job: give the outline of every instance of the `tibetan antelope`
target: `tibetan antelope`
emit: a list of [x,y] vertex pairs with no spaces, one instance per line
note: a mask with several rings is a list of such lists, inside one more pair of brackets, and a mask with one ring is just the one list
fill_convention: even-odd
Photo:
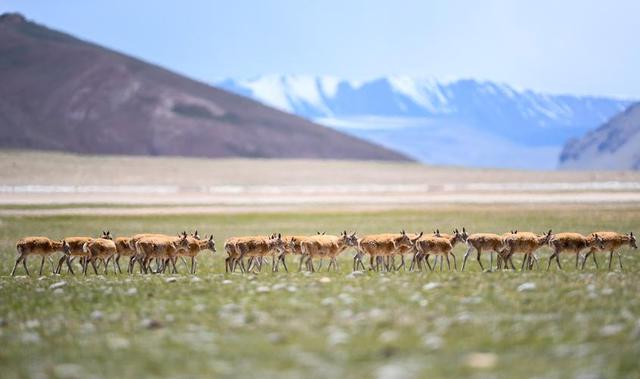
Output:
[[475,233],[468,236],[466,240],[467,247],[468,247],[463,258],[462,272],[465,269],[467,260],[471,252],[475,249],[477,252],[477,261],[484,272],[484,268],[481,261],[481,254],[484,250],[490,252],[490,270],[493,270],[493,257],[494,251],[498,256],[498,260],[500,261],[502,252],[505,247],[505,238],[512,234],[516,234],[518,231],[510,231],[512,232],[501,235],[490,233]]
[[[89,262],[97,275],[98,273],[95,262],[99,260],[103,261],[105,265],[104,274],[108,274],[108,263],[117,253],[116,245],[113,240],[104,238],[99,238],[95,239],[91,239],[83,245],[83,251],[86,255],[84,262],[83,273],[86,275]],[[115,264],[114,266],[114,272],[116,271]]]
[[311,271],[315,271],[315,267],[313,265],[313,258],[328,258],[330,261],[327,270],[328,272],[333,264],[333,266],[335,271],[339,270],[337,259],[338,256],[348,248],[356,246],[358,243],[358,239],[355,232],[350,235],[345,229],[339,236],[331,235],[318,235],[305,238],[300,243],[303,256],[308,260]]
[[[58,241],[52,240],[46,237],[25,237],[16,242],[16,248],[18,256],[12,271],[11,272],[11,276],[15,276],[16,268],[21,261],[27,275],[31,275],[27,267],[27,260],[28,256],[41,256],[41,263],[39,271],[39,275],[42,275],[43,266],[44,266],[45,259],[50,257],[57,252],[63,251],[66,246],[66,242],[64,240]],[[55,274],[55,269],[52,270]]]
[[[233,272],[239,265],[243,272],[250,271],[255,267],[260,271],[265,257],[275,252],[278,256],[284,253],[285,247],[285,243],[280,234],[269,236],[255,236],[231,237],[225,241],[225,250],[229,256],[225,260],[225,265],[227,272]],[[248,258],[248,267],[244,267],[244,258]]]
[[[449,255],[454,259],[454,268],[457,268],[456,257],[452,253],[453,249],[458,242],[465,242],[467,236],[465,228],[461,233],[457,228],[451,235],[439,234],[428,236],[421,236],[412,240],[414,258],[411,269],[414,267],[414,263],[416,263],[418,268],[422,270],[422,261],[426,262],[427,266],[431,267],[428,263],[429,255],[440,256],[440,271],[442,271],[443,265],[443,258],[446,258],[448,269],[451,270]],[[437,261],[434,260],[434,265],[431,269],[435,268]]]
[[354,271],[361,267],[365,269],[362,259],[365,255],[369,255],[369,260],[370,270],[380,271],[380,262],[388,270],[390,270],[390,259],[396,254],[402,254],[404,259],[404,255],[411,250],[411,237],[414,237],[403,230],[399,233],[395,233],[377,234],[364,236],[358,239],[356,247],[357,254],[354,256],[353,269]]
[[547,270],[550,268],[551,262],[554,258],[559,269],[562,269],[560,263],[559,257],[560,253],[567,252],[575,254],[576,258],[575,267],[578,268],[579,257],[581,252],[586,249],[596,247],[603,249],[604,245],[602,239],[597,234],[593,233],[587,236],[577,233],[557,233],[550,239],[549,244],[553,251],[548,261]]
[[[173,237],[168,235],[155,233],[143,233],[134,235],[129,238],[129,248],[135,252],[130,258],[129,265],[129,273],[132,273],[136,263],[140,264],[140,273],[147,273],[147,267],[142,265],[145,257],[141,255],[137,248],[137,242],[145,238],[167,238],[171,239],[175,237]],[[160,270],[160,261],[156,258],[156,271]],[[188,236],[185,231],[177,235],[180,238]],[[146,263],[150,263],[151,259]]]
[[583,259],[581,268],[584,269],[585,263],[589,255],[591,255],[596,266],[598,269],[598,263],[595,256],[596,251],[600,251],[609,252],[609,262],[608,269],[611,270],[614,251],[617,255],[620,269],[623,270],[620,252],[617,250],[626,245],[637,250],[636,239],[633,233],[623,234],[613,232],[599,231],[601,232],[594,232],[602,239],[604,246],[602,249],[598,246],[591,247]]
[[501,260],[501,264],[498,265],[498,269],[502,267],[502,263],[506,268],[508,263],[512,269],[515,269],[512,258],[515,253],[523,253],[524,255],[521,271],[525,269],[525,267],[531,269],[537,260],[535,253],[542,246],[547,245],[552,237],[552,230],[547,231],[549,232],[539,235],[528,232],[519,232],[513,233],[504,237],[505,247],[503,251],[499,256],[499,260]]
[[177,237],[163,236],[148,236],[138,239],[136,243],[136,260],[138,260],[142,268],[143,272],[148,273],[150,270],[150,262],[153,259],[164,264],[154,272],[160,272],[165,270],[165,264],[170,263],[173,265],[173,271],[177,272],[175,265],[175,259],[178,253],[182,249],[181,245],[183,240],[188,238],[185,232],[183,234]]
[[[196,258],[200,251],[204,250],[208,250],[212,251],[212,254],[216,252],[214,239],[213,234],[208,238],[201,240],[193,236],[187,237],[180,240],[179,245],[183,248],[177,252],[178,256],[187,257],[191,258],[191,265],[190,274],[196,274],[197,263]],[[199,237],[196,231],[195,236]]]
[[[55,273],[60,274],[62,269],[62,265],[65,263],[70,273],[75,274],[73,270],[72,265],[73,261],[77,258],[79,258],[81,267],[84,267],[84,261],[86,258],[86,253],[82,250],[85,243],[93,239],[93,237],[66,237],[65,240],[68,245],[68,249],[65,251],[65,255],[59,259],[55,272]],[[112,237],[109,231],[103,231],[100,238],[111,239]]]

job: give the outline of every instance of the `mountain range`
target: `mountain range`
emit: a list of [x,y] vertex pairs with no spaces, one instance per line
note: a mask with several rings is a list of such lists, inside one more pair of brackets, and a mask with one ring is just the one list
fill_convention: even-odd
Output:
[[277,110],[255,101],[185,77],[149,63],[79,39],[28,20],[20,14],[8,13],[0,16],[0,148],[56,150],[89,154],[169,155],[211,157],[295,158],[383,160],[409,160],[405,155],[320,125],[306,119]]
[[214,82],[217,86],[254,99],[263,103],[395,150],[426,163],[487,167],[501,167],[543,169],[557,168],[559,156],[565,142],[582,135],[606,122],[631,104],[631,100],[603,97],[562,95],[553,95],[514,88],[505,84],[473,80],[440,81],[402,76],[390,76],[367,81],[357,82],[332,77],[299,75],[266,75],[250,79],[227,79]]

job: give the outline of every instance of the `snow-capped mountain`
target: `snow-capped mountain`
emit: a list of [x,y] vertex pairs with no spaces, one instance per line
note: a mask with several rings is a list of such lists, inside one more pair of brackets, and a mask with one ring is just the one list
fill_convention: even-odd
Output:
[[255,99],[264,103],[402,152],[427,163],[478,166],[534,168],[555,168],[562,145],[568,140],[604,123],[611,117],[626,108],[632,101],[609,98],[543,94],[527,90],[517,90],[507,85],[471,80],[460,80],[447,82],[399,76],[386,77],[364,82],[356,82],[329,77],[269,75],[247,80],[228,79],[215,84],[220,87]]

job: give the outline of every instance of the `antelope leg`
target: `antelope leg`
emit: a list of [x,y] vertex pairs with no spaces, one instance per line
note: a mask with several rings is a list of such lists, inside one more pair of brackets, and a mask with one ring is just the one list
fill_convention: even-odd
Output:
[[11,276],[14,276],[18,265],[23,259],[24,258],[23,254],[20,254],[16,260],[15,264],[11,272]]

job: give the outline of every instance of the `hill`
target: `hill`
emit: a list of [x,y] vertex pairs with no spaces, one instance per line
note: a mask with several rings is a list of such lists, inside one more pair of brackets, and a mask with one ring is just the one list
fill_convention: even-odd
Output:
[[54,150],[91,154],[169,155],[213,157],[320,158],[378,160],[408,160],[403,155],[263,105],[254,101],[187,78],[159,67],[76,38],[29,21],[19,14],[5,14],[0,17],[0,129],[0,147]]
[[559,168],[565,169],[640,170],[640,103],[636,103],[610,120],[599,128],[589,132],[581,138],[569,141],[565,146],[560,156]]

